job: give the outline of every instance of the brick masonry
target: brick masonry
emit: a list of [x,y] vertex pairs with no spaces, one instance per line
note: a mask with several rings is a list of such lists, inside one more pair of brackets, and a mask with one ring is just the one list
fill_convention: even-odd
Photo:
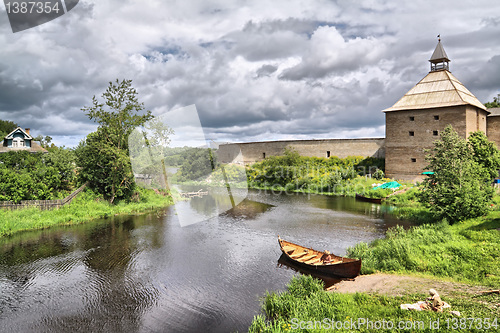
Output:
[[461,137],[466,138],[472,132],[480,130],[486,133],[487,113],[476,107],[468,105],[446,107],[431,109],[386,112],[386,175],[391,178],[407,180],[417,180],[427,165],[425,158],[427,151],[434,146],[434,141],[440,140],[440,134],[446,126],[451,125]]
[[290,148],[295,149],[301,156],[322,157],[336,156],[340,158],[344,158],[348,156],[360,156],[385,158],[385,139],[381,138],[373,138],[371,139],[339,139],[305,140],[275,141],[243,143],[233,143],[220,145],[218,151],[218,159],[223,163],[229,163],[250,164],[261,161],[267,157],[283,155],[286,148]]

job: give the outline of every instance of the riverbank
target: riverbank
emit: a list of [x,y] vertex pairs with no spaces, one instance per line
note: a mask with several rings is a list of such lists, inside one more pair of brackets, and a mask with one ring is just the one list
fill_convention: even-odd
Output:
[[110,204],[90,190],[87,189],[81,193],[69,204],[58,209],[50,210],[41,210],[37,208],[32,208],[10,211],[4,210],[0,210],[0,237],[8,236],[18,232],[48,228],[52,226],[78,224],[97,219],[104,218],[115,215],[121,215],[141,213],[165,207],[174,203],[170,195],[157,194],[152,190],[138,189],[138,194],[134,199],[129,202],[121,202],[115,205]]
[[[347,250],[347,256],[363,259],[362,275],[352,281],[345,281],[334,287],[338,291],[347,293],[334,296],[321,290],[311,289],[312,283],[304,276],[290,282],[287,293],[268,293],[263,302],[263,311],[265,315],[257,316],[250,327],[250,332],[285,332],[290,331],[293,317],[305,322],[321,321],[324,317],[339,320],[347,318],[364,318],[373,321],[384,320],[396,323],[402,321],[438,320],[451,322],[454,317],[448,313],[438,314],[430,312],[411,312],[399,310],[399,305],[426,299],[428,289],[433,288],[442,292],[443,299],[454,307],[450,310],[460,311],[464,318],[500,318],[500,296],[496,294],[484,294],[480,291],[497,288],[500,283],[500,213],[499,196],[496,196],[487,216],[466,220],[450,225],[445,221],[438,222],[434,220],[426,207],[418,201],[417,189],[412,189],[404,194],[392,197],[388,202],[397,206],[392,213],[401,218],[408,218],[420,224],[407,230],[397,227],[389,230],[384,238],[368,243],[362,242]],[[423,329],[413,327],[407,330],[427,332],[436,331],[425,325]],[[457,327],[441,326],[439,331],[447,332],[456,331]],[[353,331],[371,332],[375,329],[358,328]],[[309,330],[321,333],[327,329]],[[471,326],[470,332],[481,331]],[[393,331],[391,328],[379,331]],[[352,331],[351,328],[339,331]],[[495,332],[498,327],[492,327]]]
[[[398,296],[394,295],[354,292],[356,293],[327,292],[323,290],[323,285],[317,280],[309,276],[301,276],[290,281],[286,291],[278,293],[268,293],[263,301],[262,311],[265,315],[256,316],[249,329],[250,333],[259,332],[324,332],[333,330],[341,332],[392,332],[396,331],[441,332],[454,332],[460,330],[471,332],[485,331],[487,321],[491,331],[497,331],[500,325],[498,321],[500,296],[493,293],[484,293],[474,290],[461,295],[457,293],[449,295],[445,292],[441,294],[443,300],[451,305],[451,309],[446,309],[441,313],[430,311],[409,311],[400,309],[400,304],[411,304],[428,297],[427,290],[423,288],[416,293],[404,293]],[[454,316],[450,311],[460,311],[461,317]],[[475,322],[466,318],[475,318]]]

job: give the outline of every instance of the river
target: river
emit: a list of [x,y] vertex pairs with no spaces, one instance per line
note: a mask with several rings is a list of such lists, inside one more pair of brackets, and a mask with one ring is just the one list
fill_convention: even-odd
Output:
[[[9,332],[246,332],[255,314],[260,314],[260,300],[267,291],[284,290],[286,284],[297,272],[277,265],[280,254],[277,237],[321,250],[327,249],[342,256],[350,245],[382,237],[388,228],[397,224],[410,225],[394,219],[385,211],[388,207],[355,201],[354,199],[302,194],[273,194],[252,190],[238,207],[214,218],[187,226],[181,227],[174,206],[153,214],[110,218],[84,224],[23,233],[0,240],[0,331]],[[206,201],[194,199],[179,203],[176,209],[200,212],[207,209]]]

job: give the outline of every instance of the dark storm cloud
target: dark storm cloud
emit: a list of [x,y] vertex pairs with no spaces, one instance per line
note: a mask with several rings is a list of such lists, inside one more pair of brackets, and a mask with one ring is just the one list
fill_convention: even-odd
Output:
[[500,47],[496,41],[500,32],[499,5],[483,0],[472,5],[467,1],[456,1],[444,11],[431,7],[423,0],[401,3],[378,0],[353,2],[320,0],[312,2],[281,1],[211,1],[191,0],[182,2],[88,1],[79,2],[68,14],[36,28],[12,34],[5,15],[0,15],[0,103],[0,116],[32,128],[35,133],[58,137],[61,143],[74,143],[97,127],[80,109],[91,102],[92,96],[100,96],[111,80],[130,78],[146,108],[156,113],[195,104],[211,138],[223,141],[246,141],[322,137],[380,137],[384,135],[384,114],[380,111],[389,107],[426,75],[429,69],[428,61],[437,42],[436,35],[441,34],[444,47],[451,58],[452,71],[482,102],[490,99],[499,92]]

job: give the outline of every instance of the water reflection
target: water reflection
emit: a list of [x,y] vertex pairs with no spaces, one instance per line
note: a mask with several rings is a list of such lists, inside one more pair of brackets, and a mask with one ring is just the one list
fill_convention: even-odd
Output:
[[[347,248],[361,241],[369,241],[383,236],[386,229],[397,222],[371,205],[344,198],[303,195],[271,195],[258,191],[250,191],[246,200],[218,217],[182,227],[175,212],[182,208],[193,214],[203,214],[211,208],[193,199],[150,215],[121,217],[91,222],[85,224],[24,233],[0,240],[0,326],[4,332],[222,332],[246,331],[252,319],[260,310],[259,300],[267,290],[282,290],[296,272],[290,269],[276,269],[276,260],[281,254],[276,238],[278,234],[285,238],[293,239],[304,246],[329,249],[342,256]],[[218,193],[210,193],[210,200],[218,201]]]
[[[14,237],[9,244],[3,240],[0,264],[0,284],[2,292],[0,296],[0,321],[4,330],[10,332],[51,331],[56,332],[79,331],[95,332],[104,331],[134,331],[140,329],[142,314],[156,302],[158,292],[148,279],[134,274],[133,262],[141,251],[141,244],[134,240],[133,232],[151,222],[151,218],[135,216],[111,219],[103,223],[96,223],[89,228],[85,225],[38,233],[31,233],[18,238]],[[149,246],[162,245],[157,240],[157,232],[150,232]],[[155,223],[154,229],[161,230],[161,223]]]
[[288,259],[288,257],[283,254],[279,257],[277,264],[278,268],[290,269],[294,271],[305,275],[309,275],[322,281],[324,285],[325,290],[329,289],[336,284],[344,280],[351,280],[353,279],[341,278],[336,278],[319,273],[316,271],[311,271],[303,268],[292,261]]
[[222,212],[222,216],[227,216],[236,219],[255,219],[259,215],[266,212],[270,209],[276,206],[268,204],[250,200],[249,199],[245,199],[238,204],[238,205],[231,209],[223,213]]

